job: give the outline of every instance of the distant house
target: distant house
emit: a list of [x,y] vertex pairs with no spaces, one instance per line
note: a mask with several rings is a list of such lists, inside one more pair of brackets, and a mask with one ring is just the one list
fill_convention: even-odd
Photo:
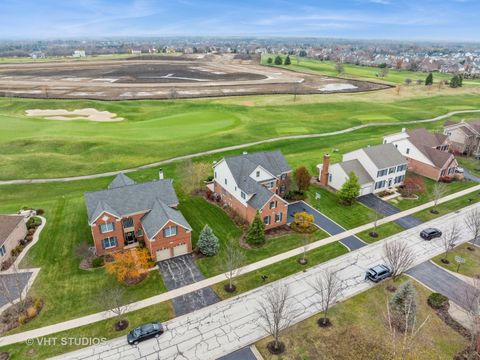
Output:
[[73,54],[72,53],[72,57],[77,58],[81,58],[86,57],[86,54],[84,50],[75,50]]
[[444,124],[444,134],[448,137],[451,149],[453,151],[467,155],[480,155],[480,120],[466,122],[463,120],[460,122],[453,122],[449,121]]
[[132,48],[131,53],[133,55],[141,55],[142,53],[142,51],[140,50],[133,50]]
[[262,152],[226,157],[214,164],[214,175],[213,190],[221,199],[223,203],[229,206],[250,224],[258,211],[267,229],[285,225],[287,220],[287,203],[283,198],[286,194],[291,169],[286,160],[280,151]]
[[384,191],[388,189],[402,185],[405,175],[407,167],[407,161],[403,155],[391,144],[383,144],[353,151],[343,155],[343,162],[330,165],[330,158],[328,154],[324,155],[322,164],[317,165],[319,172],[319,180],[322,185],[329,186],[338,191],[348,179],[351,171],[358,177],[360,184],[360,196]]
[[11,257],[11,252],[15,247],[19,245],[20,241],[24,239],[27,234],[27,230],[24,216],[10,215],[0,215],[0,264],[7,260]]
[[400,133],[394,134],[384,137],[384,144],[392,144],[407,158],[408,164],[408,169],[418,174],[434,180],[439,181],[441,177],[448,176],[453,176],[458,165],[454,155],[449,152],[449,144],[447,136],[439,133],[431,133],[422,127],[418,129],[410,130],[403,129]]
[[192,252],[191,235],[191,227],[181,213],[176,208],[179,202],[173,187],[173,180],[164,178],[161,172],[159,180],[137,184],[121,172],[105,190],[85,193],[85,198],[89,223],[94,241],[97,254],[102,255],[138,246],[140,242],[144,242],[153,260],[159,261]]

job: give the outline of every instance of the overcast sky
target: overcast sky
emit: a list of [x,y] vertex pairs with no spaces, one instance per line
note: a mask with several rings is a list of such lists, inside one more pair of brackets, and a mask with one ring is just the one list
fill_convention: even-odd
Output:
[[53,38],[99,36],[160,36],[188,35],[237,36],[247,35],[299,37],[303,36],[382,39],[480,41],[480,0],[299,0],[294,1],[272,0],[244,0],[240,1],[220,0],[0,0],[0,38]]

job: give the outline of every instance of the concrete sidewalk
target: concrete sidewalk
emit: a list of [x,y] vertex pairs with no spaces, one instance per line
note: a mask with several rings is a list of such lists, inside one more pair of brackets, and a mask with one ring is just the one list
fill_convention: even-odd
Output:
[[[117,315],[111,311],[104,311],[59,323],[7,336],[0,338],[0,347],[29,339],[44,336],[94,323],[108,318],[112,318]],[[127,313],[163,302],[218,283],[227,280],[226,274],[220,274],[187,286],[170,291],[127,305]],[[269,265],[282,261],[291,257],[303,254],[304,248],[300,247],[254,263],[241,268],[240,273],[245,274],[262,268]],[[369,223],[361,226],[310,244],[309,251],[316,249],[327,244],[332,243],[364,231],[373,227],[373,223]],[[382,219],[378,221],[378,225],[393,221],[405,216],[410,215],[433,206],[433,202],[430,202],[405,211]],[[475,186],[447,196],[441,199],[438,203],[443,203],[448,201],[480,190],[480,185]],[[468,208],[472,208],[478,206],[478,204],[474,204]],[[376,243],[381,243],[384,241],[380,241]]]

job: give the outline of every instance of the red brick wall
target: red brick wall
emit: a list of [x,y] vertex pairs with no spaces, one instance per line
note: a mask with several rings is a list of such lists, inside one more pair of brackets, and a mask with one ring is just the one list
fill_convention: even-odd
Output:
[[173,256],[173,248],[176,246],[184,243],[187,244],[188,252],[192,252],[191,233],[184,228],[170,221],[166,224],[164,228],[170,226],[177,226],[177,234],[178,235],[164,238],[163,233],[163,229],[156,235],[153,241],[151,241],[145,235],[145,243],[150,252],[152,259],[156,262],[156,252],[161,249],[170,248],[171,256]]
[[222,202],[227,205],[234,209],[241,217],[247,220],[248,220],[248,209],[249,207],[243,204],[225,189],[216,181],[214,181],[214,192],[221,195],[222,197]]
[[[121,250],[124,248],[124,240],[122,222],[120,221],[115,221],[118,219],[107,213],[101,215],[91,227],[92,235],[96,249],[97,255],[105,255],[105,254]],[[117,237],[117,246],[113,248],[107,249],[103,248],[102,240],[113,236]],[[100,230],[100,224],[111,223],[112,221],[115,225],[114,231],[109,232],[101,234]],[[105,216],[109,217],[105,222],[102,218]]]
[[[443,169],[438,168],[418,161],[413,159],[407,159],[408,165],[408,169],[413,172],[431,179],[437,181],[440,179],[441,175]],[[452,162],[450,161],[445,164],[451,168],[455,168],[458,164],[456,160]],[[448,176],[448,168],[445,168],[445,176]],[[449,175],[453,176],[453,174]]]
[[[264,217],[270,216],[270,224],[265,226],[267,230],[273,228],[280,226],[285,225],[287,221],[287,205],[278,195],[274,195],[264,206],[260,211],[260,215],[263,222]],[[282,221],[275,223],[275,213],[282,213]],[[271,201],[277,201],[277,207],[273,209],[270,209],[269,205]],[[250,224],[252,222],[256,212],[255,209],[251,208],[254,210],[253,213],[250,213],[251,220],[249,219]]]

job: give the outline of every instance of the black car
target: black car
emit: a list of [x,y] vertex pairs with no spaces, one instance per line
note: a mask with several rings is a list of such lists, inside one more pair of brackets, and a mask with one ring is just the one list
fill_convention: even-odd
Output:
[[151,338],[160,336],[164,332],[164,328],[162,324],[158,322],[150,322],[152,323],[147,323],[140,326],[136,328],[129,332],[127,336],[127,340],[130,345],[136,345],[140,342]]
[[421,237],[426,240],[430,240],[437,237],[441,237],[442,236],[442,232],[438,229],[434,228],[426,228],[428,229],[424,229],[420,234]]
[[387,266],[383,265],[377,265],[367,270],[366,275],[366,279],[368,279],[376,283],[391,276],[392,275],[391,271]]

